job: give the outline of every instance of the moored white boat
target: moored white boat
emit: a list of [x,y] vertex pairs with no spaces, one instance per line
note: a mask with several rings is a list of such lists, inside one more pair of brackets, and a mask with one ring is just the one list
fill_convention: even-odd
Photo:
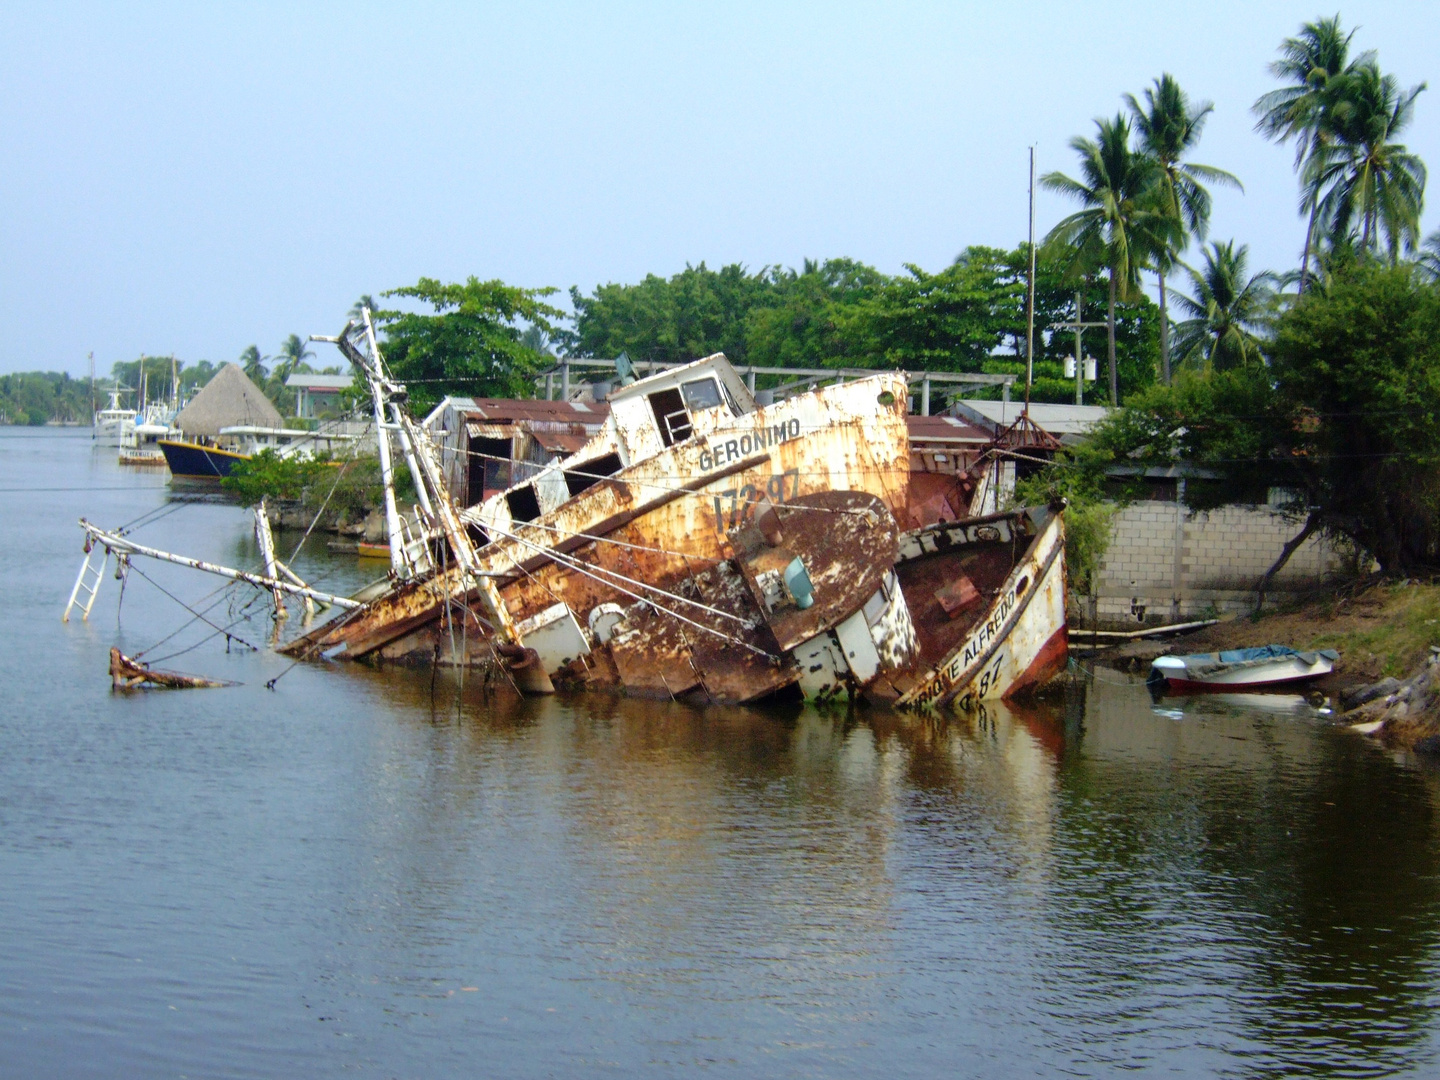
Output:
[[117,386],[110,390],[110,401],[106,407],[96,411],[93,418],[92,437],[98,445],[119,446],[124,427],[128,423],[133,424],[137,416],[137,410],[122,407],[119,398],[126,388]]
[[1329,673],[1340,654],[1330,649],[1302,652],[1283,645],[1273,644],[1254,648],[1178,656],[1161,656],[1154,661],[1147,682],[1153,686],[1163,685],[1166,689],[1181,691],[1228,691],[1285,684],[1319,677]]

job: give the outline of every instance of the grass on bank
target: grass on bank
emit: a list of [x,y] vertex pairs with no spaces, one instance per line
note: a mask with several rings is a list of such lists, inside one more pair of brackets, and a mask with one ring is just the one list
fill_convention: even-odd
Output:
[[1223,622],[1185,640],[1185,652],[1199,652],[1282,643],[1302,650],[1333,648],[1342,656],[1335,670],[1341,675],[1372,680],[1387,676],[1406,679],[1424,663],[1432,645],[1440,645],[1440,585],[1381,581],[1349,587],[1267,614],[1256,620],[1242,618]]

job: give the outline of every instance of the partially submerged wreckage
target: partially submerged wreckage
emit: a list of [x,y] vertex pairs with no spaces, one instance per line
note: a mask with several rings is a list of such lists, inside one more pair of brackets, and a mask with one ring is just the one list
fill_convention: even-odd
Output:
[[[1066,663],[1063,528],[1059,512],[1038,508],[970,515],[999,501],[994,484],[1009,456],[1003,443],[972,455],[911,444],[904,374],[888,373],[816,389],[762,407],[722,354],[640,379],[623,363],[604,423],[578,449],[466,508],[450,497],[433,440],[407,412],[405,390],[388,375],[367,314],[332,341],[367,379],[377,424],[392,572],[381,595],[350,599],[316,593],[268,555],[265,574],[228,573],[283,594],[335,602],[343,614],[279,647],[291,657],[478,666],[509,677],[522,691],[547,692],[558,686],[738,704],[787,693],[820,700],[860,695],[901,707],[934,707],[1013,695],[1050,677]],[[392,437],[416,481],[415,529],[400,516],[391,480]],[[163,555],[82,521],[91,541],[119,554]],[[1017,436],[1045,438],[1038,430],[1016,428]]]

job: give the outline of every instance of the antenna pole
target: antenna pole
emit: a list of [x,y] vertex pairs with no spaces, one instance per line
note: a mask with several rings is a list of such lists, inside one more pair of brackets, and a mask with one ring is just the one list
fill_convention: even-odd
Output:
[[1029,266],[1027,289],[1027,351],[1025,399],[1023,413],[1028,416],[1033,378],[1035,278],[1036,259],[1034,231],[1034,204],[1035,154],[1033,144],[1030,149],[1029,164],[1029,227],[1028,232]]

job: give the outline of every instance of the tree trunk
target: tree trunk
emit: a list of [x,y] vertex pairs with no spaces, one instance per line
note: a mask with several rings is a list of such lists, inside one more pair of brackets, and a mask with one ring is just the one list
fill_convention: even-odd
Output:
[[1108,339],[1107,345],[1111,406],[1118,406],[1118,376],[1116,354],[1116,327],[1115,323],[1116,285],[1113,267],[1109,273],[1108,292],[1107,327]]
[[1308,281],[1309,262],[1313,239],[1316,218],[1318,213],[1318,200],[1312,199],[1312,209],[1308,220],[1303,253],[1298,293],[1304,294]]
[[1256,615],[1260,613],[1268,587],[1275,576],[1288,562],[1295,552],[1321,526],[1320,513],[1312,512],[1300,532],[1285,544],[1279,557],[1256,585],[1256,601],[1254,611]]
[[1157,271],[1159,287],[1159,303],[1161,323],[1160,328],[1161,361],[1162,369],[1162,381],[1165,385],[1169,385],[1171,381],[1171,373],[1168,326],[1167,299],[1164,271]]

